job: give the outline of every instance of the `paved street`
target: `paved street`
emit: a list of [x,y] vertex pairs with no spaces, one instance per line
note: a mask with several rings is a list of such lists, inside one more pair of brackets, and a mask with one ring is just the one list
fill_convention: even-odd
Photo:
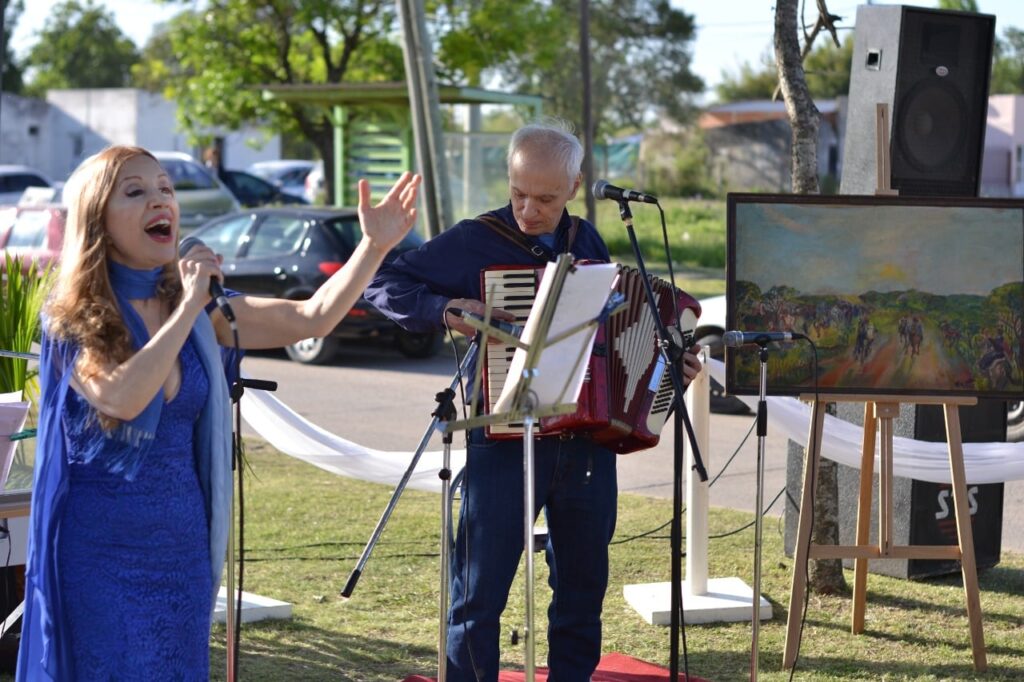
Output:
[[[408,360],[389,349],[361,348],[345,351],[332,365],[324,367],[304,366],[287,360],[283,353],[250,354],[243,367],[250,377],[279,381],[278,398],[311,421],[353,442],[382,450],[413,451],[430,419],[435,394],[448,386],[455,372],[454,360],[447,352],[428,360]],[[672,466],[671,430],[667,430],[658,448],[619,458],[619,485],[622,492],[671,498]],[[729,468],[711,489],[711,505],[753,511],[756,488],[756,439],[752,433]],[[739,445],[752,423],[752,416],[711,415],[710,448],[705,457],[712,478]],[[1024,552],[1024,480],[1005,484],[1002,549]],[[784,487],[786,472],[786,439],[770,428],[766,444],[764,500],[768,502]],[[780,499],[769,513],[780,516],[784,499]],[[429,449],[441,449],[440,439],[436,434]],[[255,435],[247,426],[246,435]]]

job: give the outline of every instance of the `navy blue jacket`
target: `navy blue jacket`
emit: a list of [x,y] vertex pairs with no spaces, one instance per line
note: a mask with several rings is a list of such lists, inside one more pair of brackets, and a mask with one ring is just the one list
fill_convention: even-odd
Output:
[[[409,331],[424,332],[444,329],[443,312],[449,300],[456,298],[482,300],[480,273],[484,268],[497,265],[538,265],[542,264],[518,244],[498,234],[486,225],[474,219],[462,221],[416,249],[405,253],[381,268],[365,292],[365,298],[385,315]],[[581,218],[571,250],[576,259],[588,259],[606,262],[610,261],[608,249],[594,226]],[[565,249],[571,220],[567,211],[563,210],[563,214],[555,233],[555,251],[543,247],[552,260]],[[512,231],[519,231],[510,204],[487,214],[497,217]],[[526,236],[532,243],[544,246],[539,238]]]

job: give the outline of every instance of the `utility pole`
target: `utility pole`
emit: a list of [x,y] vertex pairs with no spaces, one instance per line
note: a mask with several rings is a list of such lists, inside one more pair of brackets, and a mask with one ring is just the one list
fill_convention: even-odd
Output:
[[427,32],[422,0],[396,0],[403,36],[403,52],[419,171],[423,178],[422,191],[426,217],[427,237],[434,237],[452,223],[452,216],[448,176],[446,167],[443,134],[430,40]]
[[596,221],[596,201],[590,189],[594,181],[593,158],[594,127],[592,117],[591,63],[590,55],[589,20],[590,0],[580,0],[580,61],[582,84],[582,116],[584,155],[583,164],[584,194],[586,209],[586,219],[593,225]]

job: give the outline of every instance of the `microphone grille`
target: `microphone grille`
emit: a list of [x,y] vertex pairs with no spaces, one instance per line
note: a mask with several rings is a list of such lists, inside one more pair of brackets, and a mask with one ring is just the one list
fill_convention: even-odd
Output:
[[179,257],[185,256],[190,250],[196,246],[203,244],[202,240],[194,236],[189,235],[183,238],[179,244]]
[[605,187],[607,187],[609,183],[605,180],[599,179],[593,183],[592,188],[592,193],[595,198],[604,198],[604,193]]
[[723,345],[726,347],[739,347],[743,345],[743,333],[739,331],[726,331],[723,335]]

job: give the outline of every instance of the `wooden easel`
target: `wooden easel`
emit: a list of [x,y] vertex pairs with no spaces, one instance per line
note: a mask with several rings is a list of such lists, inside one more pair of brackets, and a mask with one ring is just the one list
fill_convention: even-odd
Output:
[[[865,402],[856,539],[856,545],[817,545],[810,542],[814,513],[812,502],[821,448],[826,402],[852,401],[849,395],[805,395],[800,398],[812,403],[812,417],[806,453],[783,666],[788,669],[795,664],[807,586],[806,564],[808,559],[854,559],[855,569],[851,631],[855,634],[863,633],[866,601],[867,563],[869,559],[891,558],[904,559],[953,559],[961,562],[974,665],[976,672],[986,671],[987,667],[974,545],[964,466],[959,406],[977,404],[974,397],[957,398],[922,396],[871,396],[856,398]],[[900,403],[943,405],[958,539],[958,545],[925,545],[901,546],[893,544],[893,419],[899,416]],[[877,104],[876,109],[877,195],[894,195],[898,193],[889,186],[888,104]],[[880,435],[878,545],[868,544],[876,434]]]
[[[821,545],[809,543],[814,518],[812,497],[820,456],[826,402],[851,401],[850,396],[800,396],[812,403],[812,417],[804,467],[804,473],[783,664],[785,669],[794,666],[799,640],[803,604],[807,588],[806,563],[808,559],[855,559],[855,570],[852,620],[852,633],[863,633],[868,559],[892,558],[905,559],[956,559],[961,563],[975,670],[982,673],[987,667],[971,519],[963,460],[959,406],[976,404],[976,398],[961,398],[910,396],[869,396],[865,401],[864,424],[856,538],[856,545]],[[893,507],[892,498],[894,418],[898,416],[900,403],[942,405],[944,409],[958,540],[958,545],[924,545],[902,546],[893,544]],[[876,434],[880,434],[879,507],[878,545],[868,544]]]

